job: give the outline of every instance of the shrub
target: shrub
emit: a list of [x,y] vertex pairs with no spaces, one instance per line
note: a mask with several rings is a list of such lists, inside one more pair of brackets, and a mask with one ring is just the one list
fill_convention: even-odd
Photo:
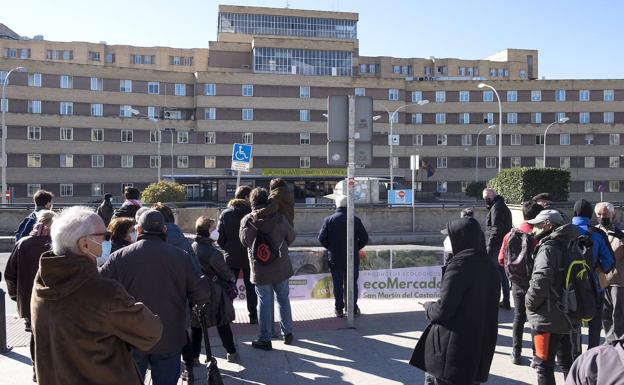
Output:
[[529,200],[534,196],[540,193],[549,193],[552,201],[567,201],[569,192],[570,175],[569,171],[552,168],[512,168],[503,170],[495,177],[488,182],[488,186],[494,189],[505,198],[506,202],[514,204],[520,204],[525,201]]
[[187,199],[186,194],[186,188],[182,185],[178,183],[169,181],[163,181],[151,184],[145,188],[142,194],[142,201],[145,203],[168,202],[186,202]]
[[470,197],[475,197],[473,198],[481,199],[482,197],[482,192],[486,187],[486,183],[482,181],[475,181],[477,182],[472,182],[466,187],[466,191],[465,194]]

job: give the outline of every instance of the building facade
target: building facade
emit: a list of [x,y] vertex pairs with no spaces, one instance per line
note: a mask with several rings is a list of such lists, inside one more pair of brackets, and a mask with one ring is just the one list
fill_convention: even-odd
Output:
[[[126,184],[141,188],[157,180],[159,168],[163,178],[172,178],[186,185],[190,200],[226,201],[233,193],[237,177],[230,167],[233,142],[253,144],[253,169],[242,177],[246,184],[267,185],[269,179],[278,175],[294,183],[297,200],[328,194],[346,170],[326,166],[326,126],[327,96],[353,94],[373,97],[376,116],[372,165],[358,168],[357,175],[387,178],[392,164],[396,181],[410,185],[409,155],[418,154],[434,172],[418,174],[415,187],[424,194],[460,195],[470,181],[491,179],[498,170],[498,128],[487,128],[499,123],[497,95],[488,88],[477,88],[482,81],[496,88],[503,107],[503,167],[543,166],[544,131],[549,124],[568,117],[568,122],[551,126],[546,137],[546,166],[570,169],[572,199],[580,195],[596,200],[601,189],[609,200],[624,200],[621,136],[624,120],[624,80],[538,80],[538,51],[511,48],[481,60],[376,57],[360,56],[357,35],[358,14],[352,13],[230,6],[219,6],[218,37],[208,48],[188,49],[110,45],[105,43],[55,42],[36,37],[27,41],[0,24],[0,81],[12,67],[24,66],[25,72],[13,72],[6,87],[7,177],[13,202],[26,202],[39,187],[53,191],[60,201],[79,202],[99,200],[106,191],[118,196]],[[392,128],[399,138],[391,159],[388,142],[390,116],[394,116]]]

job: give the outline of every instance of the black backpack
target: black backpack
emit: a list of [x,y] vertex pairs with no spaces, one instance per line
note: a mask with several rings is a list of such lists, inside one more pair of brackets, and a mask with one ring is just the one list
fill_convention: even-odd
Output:
[[534,238],[532,234],[525,233],[516,228],[511,229],[504,254],[504,266],[506,274],[510,281],[524,287],[528,287],[532,269],[532,256],[534,249]]
[[271,239],[268,234],[254,226],[250,220],[249,224],[256,229],[256,236],[253,242],[252,247],[252,257],[254,261],[262,265],[267,265],[273,262],[277,258],[279,257],[279,250],[274,245]]

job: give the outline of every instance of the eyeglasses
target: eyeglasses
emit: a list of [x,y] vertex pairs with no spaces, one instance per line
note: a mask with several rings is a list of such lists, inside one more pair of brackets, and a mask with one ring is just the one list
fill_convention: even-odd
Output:
[[111,236],[112,233],[109,231],[107,231],[103,233],[92,233],[87,236],[104,236],[106,240],[109,240]]

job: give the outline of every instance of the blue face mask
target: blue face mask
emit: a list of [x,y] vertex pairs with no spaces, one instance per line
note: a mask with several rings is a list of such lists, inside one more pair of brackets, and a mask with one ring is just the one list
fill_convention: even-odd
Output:
[[100,242],[90,239],[94,242],[100,245],[102,251],[100,256],[97,256],[93,254],[90,254],[96,257],[98,267],[103,265],[108,259],[110,255],[112,247],[112,245],[111,241],[106,240],[100,243]]

